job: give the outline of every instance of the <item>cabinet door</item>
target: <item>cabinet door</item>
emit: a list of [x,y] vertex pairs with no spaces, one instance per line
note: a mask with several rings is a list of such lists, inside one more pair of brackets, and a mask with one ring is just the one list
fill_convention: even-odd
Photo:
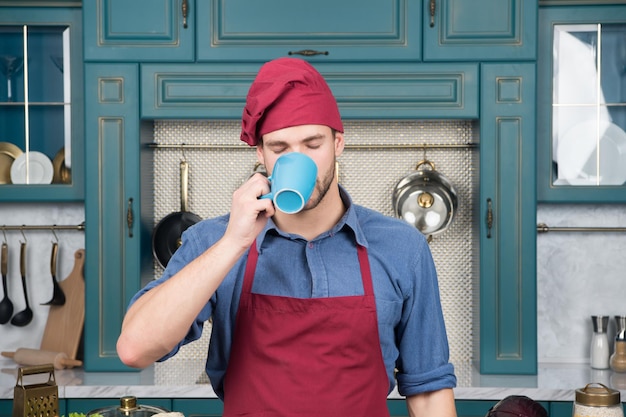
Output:
[[147,244],[141,222],[141,201],[140,176],[150,181],[151,175],[140,175],[140,161],[138,82],[138,64],[87,64],[85,68],[86,130],[87,187],[85,204],[86,218],[86,258],[85,273],[86,281],[85,368],[89,371],[129,370],[119,360],[116,350],[116,343],[124,313],[130,298],[140,288],[140,257],[142,247]]
[[600,6],[564,6],[542,7],[540,13],[538,72],[538,201],[544,202],[626,203],[626,71],[626,5],[604,5]]
[[398,0],[382,2],[378,0],[324,0],[310,1],[272,0],[257,1],[237,0],[197,0],[197,19],[196,40],[198,61],[266,61],[283,56],[306,56],[315,61],[419,61],[421,57],[421,0]]
[[512,373],[517,374],[535,374],[537,370],[536,323],[536,241],[535,178],[535,64],[483,64],[481,70],[480,178],[480,372],[490,374]]
[[537,2],[533,0],[424,0],[423,12],[424,61],[440,60],[479,61],[502,60],[512,61],[527,60],[534,60],[536,56]]
[[47,7],[0,7],[0,201],[38,202],[49,201],[82,201],[84,191],[83,156],[84,151],[83,124],[83,95],[81,12],[79,8]]
[[211,398],[209,399],[173,399],[172,410],[183,414],[188,417],[218,417],[223,415],[223,402],[216,398]]
[[193,32],[195,17],[194,0],[91,0],[83,2],[84,26],[84,49],[86,61],[122,61],[126,62],[157,61],[194,61],[194,36]]

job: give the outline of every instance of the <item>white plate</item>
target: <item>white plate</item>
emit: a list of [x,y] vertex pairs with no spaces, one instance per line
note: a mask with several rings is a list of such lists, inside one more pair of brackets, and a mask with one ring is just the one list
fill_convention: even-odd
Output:
[[[17,157],[11,166],[11,180],[13,184],[50,184],[52,181],[54,171],[52,161],[45,154],[35,151],[26,152]],[[27,180],[26,169],[27,156],[28,158],[28,182]]]

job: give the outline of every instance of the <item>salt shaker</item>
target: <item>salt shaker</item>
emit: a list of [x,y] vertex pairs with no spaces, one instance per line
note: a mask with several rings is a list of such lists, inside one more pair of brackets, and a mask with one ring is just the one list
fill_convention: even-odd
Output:
[[609,320],[609,316],[591,316],[593,327],[593,331],[590,349],[590,364],[593,369],[609,369],[609,351],[610,347],[608,339],[607,330]]
[[582,388],[575,391],[575,400],[573,408],[573,417],[624,417],[620,396],[620,391],[609,388],[603,384],[595,383],[591,383]]

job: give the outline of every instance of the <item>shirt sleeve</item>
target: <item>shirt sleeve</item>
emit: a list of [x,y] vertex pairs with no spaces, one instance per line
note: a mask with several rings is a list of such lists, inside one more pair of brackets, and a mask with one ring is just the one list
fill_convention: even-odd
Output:
[[413,257],[414,262],[409,267],[407,274],[411,275],[412,286],[409,286],[407,299],[405,301],[401,322],[397,330],[399,355],[396,365],[398,371],[396,375],[399,393],[406,396],[448,388],[456,387],[456,378],[453,365],[449,361],[449,348],[441,304],[437,275],[433,259],[428,245],[425,239],[420,239],[417,245],[417,255]]

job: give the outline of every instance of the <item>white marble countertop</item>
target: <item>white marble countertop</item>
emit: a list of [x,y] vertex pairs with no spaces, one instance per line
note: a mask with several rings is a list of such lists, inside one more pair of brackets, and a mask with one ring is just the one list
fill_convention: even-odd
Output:
[[[86,372],[81,368],[77,368],[55,371],[55,379],[58,386],[60,398],[120,398],[127,395],[132,395],[138,398],[215,398],[216,396],[203,371],[203,362],[198,360],[171,360],[162,364],[133,372]],[[525,395],[537,401],[574,401],[574,391],[591,382],[599,382],[621,391],[622,400],[626,402],[626,373],[615,373],[609,370],[603,371],[593,370],[586,364],[540,364],[537,375],[482,375],[470,363],[465,366],[456,364],[458,384],[454,391],[456,400],[499,400],[509,395]],[[0,357],[0,399],[12,399],[17,379],[18,365],[10,359]],[[33,384],[47,381],[48,374],[24,376],[23,384]],[[392,399],[402,397],[395,391],[388,396]]]

